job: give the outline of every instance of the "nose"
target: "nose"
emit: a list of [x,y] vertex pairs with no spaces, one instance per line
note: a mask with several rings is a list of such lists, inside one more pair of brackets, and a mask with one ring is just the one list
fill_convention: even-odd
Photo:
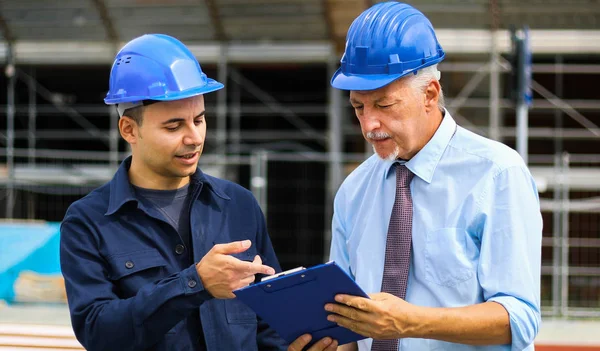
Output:
[[359,119],[363,131],[368,132],[374,131],[380,128],[381,124],[376,112],[372,109],[365,107],[363,111],[362,115]]
[[187,128],[187,132],[184,136],[183,141],[184,145],[195,145],[193,146],[201,145],[204,141],[204,139],[205,135],[204,135],[202,126],[197,126],[193,123]]

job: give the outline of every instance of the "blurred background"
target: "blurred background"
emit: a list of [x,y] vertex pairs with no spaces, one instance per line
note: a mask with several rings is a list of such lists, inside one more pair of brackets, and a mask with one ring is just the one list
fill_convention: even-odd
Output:
[[[109,179],[129,151],[117,132],[117,112],[103,104],[113,57],[124,43],[144,33],[165,33],[177,37],[192,49],[208,76],[225,83],[227,88],[206,96],[208,132],[201,167],[207,173],[232,180],[252,190],[265,213],[275,249],[284,269],[317,264],[327,260],[333,197],[342,179],[373,152],[364,140],[345,93],[331,89],[328,83],[342,56],[347,28],[357,15],[377,1],[361,0],[0,0],[0,57],[4,74],[0,75],[0,266],[0,350],[81,349],[71,331],[58,257],[59,225],[69,205]],[[408,0],[431,20],[447,57],[439,66],[448,109],[459,125],[517,149],[527,161],[539,188],[544,221],[541,294],[544,320],[537,342],[538,350],[600,350],[600,158],[600,93],[596,85],[600,76],[600,0]]]

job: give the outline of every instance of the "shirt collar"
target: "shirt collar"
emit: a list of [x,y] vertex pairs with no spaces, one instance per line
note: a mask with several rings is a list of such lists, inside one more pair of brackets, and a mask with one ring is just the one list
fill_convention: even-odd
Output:
[[[405,164],[408,169],[421,179],[428,183],[432,181],[434,172],[446,148],[449,144],[457,128],[457,124],[451,116],[449,112],[445,109],[444,116],[440,125],[430,140],[413,158],[408,161],[400,161],[401,164]],[[386,177],[390,176],[391,165],[397,161],[384,161],[386,164]]]
[[[111,215],[118,211],[124,204],[130,201],[134,201],[138,202],[138,205],[141,205],[133,187],[129,181],[128,172],[131,165],[131,156],[128,156],[121,164],[119,168],[110,182],[110,188],[109,203],[107,211],[104,215]],[[190,185],[201,190],[205,185],[217,196],[226,200],[230,200],[230,197],[226,195],[220,187],[210,177],[206,175],[197,167],[197,171],[190,177]],[[198,191],[193,191],[197,197],[200,192]]]

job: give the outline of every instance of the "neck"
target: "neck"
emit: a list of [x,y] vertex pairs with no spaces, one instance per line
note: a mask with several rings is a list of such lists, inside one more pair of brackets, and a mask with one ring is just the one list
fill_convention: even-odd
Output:
[[131,184],[141,188],[157,190],[172,190],[180,188],[186,185],[190,182],[190,176],[182,177],[168,177],[160,175],[148,168],[135,161],[135,158],[132,158],[131,166],[128,171],[129,180]]

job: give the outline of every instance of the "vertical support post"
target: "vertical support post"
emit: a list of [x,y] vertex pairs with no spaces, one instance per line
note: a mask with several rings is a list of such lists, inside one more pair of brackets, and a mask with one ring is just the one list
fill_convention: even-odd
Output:
[[16,71],[14,60],[14,53],[12,44],[10,42],[7,47],[7,64],[5,72],[8,79],[6,112],[7,118],[6,160],[7,164],[8,177],[6,187],[6,198],[5,219],[12,219],[14,215],[15,193],[15,188],[14,143],[14,131],[15,109],[15,101]]
[[521,102],[517,106],[517,142],[516,140],[517,151],[521,156],[526,164],[528,164],[528,107],[525,103]]
[[515,74],[516,94],[517,124],[517,135],[516,146],[518,152],[527,165],[528,162],[528,114],[529,106],[532,102],[531,83],[531,55],[529,45],[529,39],[528,28],[525,27],[514,32],[512,36],[514,61],[513,70],[516,70]]
[[562,225],[561,232],[561,314],[563,316],[567,316],[569,307],[569,215],[570,211],[569,204],[569,194],[570,190],[569,185],[566,180],[568,178],[570,159],[569,154],[565,152],[562,154],[561,161],[561,182],[562,186],[561,191],[561,218]]
[[119,166],[119,152],[118,148],[119,144],[119,129],[118,131],[119,115],[114,106],[109,106],[110,129],[109,134],[109,152],[110,154],[109,159],[110,167],[116,170]]
[[[37,105],[37,89],[34,83],[36,71],[34,67],[31,67],[29,74],[32,79],[28,80],[27,79],[28,91],[28,161],[30,168],[36,165],[36,137]],[[27,197],[27,218],[32,219],[36,218],[35,211],[36,204],[35,197],[36,195],[32,192],[28,192]]]
[[[558,108],[554,109],[555,129],[555,133],[556,137],[554,139],[555,153],[560,155],[563,151],[563,111]],[[564,78],[563,71],[563,59],[562,55],[557,55],[555,59],[556,68],[555,75],[555,94],[557,98],[563,98],[563,82]]]
[[217,131],[216,135],[217,141],[216,143],[217,147],[216,153],[221,156],[224,156],[226,152],[227,134],[227,89],[228,67],[228,62],[227,49],[226,45],[221,45],[221,49],[217,75],[218,75],[218,81],[226,85],[226,87],[217,91],[217,122],[216,120]]
[[[343,179],[343,168],[342,157],[344,141],[342,98],[342,91],[329,86],[328,119],[329,123],[328,134],[328,146],[329,160],[327,188],[325,209],[326,209],[324,226],[325,226],[323,243],[324,247],[324,262],[328,259],[331,240],[331,219],[333,215],[333,201],[337,190]],[[337,68],[337,62],[335,54],[332,52],[328,65],[328,76],[332,76]]]
[[266,218],[268,215],[267,197],[268,189],[268,153],[263,150],[251,154],[251,182],[250,180],[251,191],[257,200]]
[[553,240],[552,287],[552,316],[558,316],[561,312],[561,288],[562,276],[561,272],[562,250],[562,243],[561,239],[562,231],[562,209],[563,203],[562,201],[564,177],[562,163],[562,155],[558,153],[554,155],[554,171],[556,178],[555,184],[553,188]]
[[488,134],[491,139],[501,141],[501,135],[500,130],[501,126],[500,119],[500,73],[498,59],[497,30],[492,29],[491,34],[490,68],[490,73],[489,88],[490,92],[489,129]]
[[34,67],[32,67],[29,74],[32,79],[28,81],[28,91],[29,95],[28,102],[29,100],[28,111],[28,160],[30,165],[35,165],[36,161],[36,128],[37,106],[37,100],[36,102],[37,95],[36,86],[32,82],[35,78],[35,74],[36,72]]
[[239,83],[235,82],[232,82],[231,89],[231,103],[232,107],[231,114],[231,138],[232,150],[236,155],[240,155],[241,151],[241,89]]
[[490,24],[490,44],[491,48],[490,53],[490,73],[489,88],[490,92],[489,113],[489,126],[488,135],[491,139],[501,141],[501,131],[500,133],[501,123],[500,94],[500,77],[499,62],[498,39],[498,30],[500,26],[500,21],[501,15],[498,0],[489,0]]

